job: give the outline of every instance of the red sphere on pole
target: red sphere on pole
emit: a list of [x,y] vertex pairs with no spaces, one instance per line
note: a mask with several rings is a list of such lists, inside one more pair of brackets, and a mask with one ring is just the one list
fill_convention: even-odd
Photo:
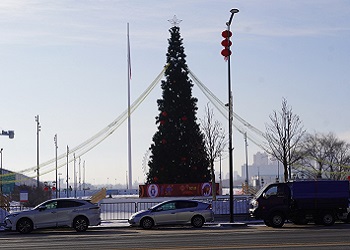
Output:
[[232,42],[228,39],[227,38],[225,39],[221,42],[222,46],[226,47],[230,47],[232,44]]
[[227,38],[231,37],[232,36],[232,32],[229,30],[224,30],[222,33],[222,37]]
[[227,57],[231,55],[231,50],[227,48],[226,48],[222,50],[221,53],[224,57]]

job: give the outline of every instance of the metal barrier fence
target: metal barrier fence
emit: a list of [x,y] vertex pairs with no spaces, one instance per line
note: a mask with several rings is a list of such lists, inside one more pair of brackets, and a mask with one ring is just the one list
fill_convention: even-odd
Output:
[[[102,220],[127,220],[130,216],[132,214],[138,211],[142,210],[146,210],[151,207],[159,203],[160,202],[154,202],[148,201],[150,202],[122,202],[104,203],[100,203]],[[230,214],[230,204],[229,199],[218,199],[217,201],[205,200],[207,202],[211,203],[214,214],[219,215],[226,215]],[[245,196],[241,197],[234,198],[234,206],[233,204],[234,214],[248,215],[249,211],[249,203],[252,197]]]
[[[101,216],[102,220],[126,220],[134,213],[141,210],[146,210],[151,207],[159,203],[159,201],[155,201],[141,202],[137,201],[129,202],[122,202],[114,201],[110,203],[99,203],[101,210]],[[228,215],[230,208],[230,203],[229,198],[220,198],[214,202],[208,199],[195,199],[197,200],[204,201],[212,204],[212,208],[215,215]],[[252,197],[246,196],[234,196],[234,203],[233,208],[234,210],[234,214],[247,215],[249,212],[249,203]],[[32,208],[21,206],[13,206],[7,207],[0,207],[1,211],[9,211],[10,213],[14,212],[27,210]],[[0,223],[6,215],[0,212]]]

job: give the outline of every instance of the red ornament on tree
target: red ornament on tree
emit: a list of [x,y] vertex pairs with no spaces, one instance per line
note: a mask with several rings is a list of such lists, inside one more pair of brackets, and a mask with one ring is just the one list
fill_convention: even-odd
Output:
[[156,182],[158,181],[158,178],[156,176],[152,179]]
[[161,144],[166,144],[168,142],[164,139],[163,138],[161,142],[163,143]]
[[186,121],[187,119],[186,115],[185,117],[184,115],[181,119],[183,120],[181,121]]
[[165,124],[165,121],[164,120],[160,120],[160,124],[163,125]]
[[165,111],[163,111],[162,114],[163,116],[167,116],[167,112]]

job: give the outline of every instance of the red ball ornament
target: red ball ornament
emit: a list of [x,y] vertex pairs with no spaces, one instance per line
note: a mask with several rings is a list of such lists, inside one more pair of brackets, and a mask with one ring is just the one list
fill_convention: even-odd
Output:
[[227,57],[231,55],[232,54],[230,49],[226,48],[222,50],[221,53],[224,57]]
[[225,39],[221,42],[221,43],[222,46],[226,47],[230,47],[232,44],[232,42],[227,38]]
[[181,121],[186,121],[187,119],[186,115],[185,117],[184,115],[181,119],[183,120]]
[[160,124],[163,125],[165,124],[165,121],[164,120],[160,120]]
[[228,30],[224,30],[222,33],[222,37],[227,38],[231,37],[232,36],[232,32]]
[[158,178],[156,176],[152,179],[156,182],[158,181]]
[[165,111],[163,111],[162,114],[163,116],[167,116],[167,112]]
[[167,141],[164,139],[163,138],[161,142],[163,143],[161,144],[166,144]]

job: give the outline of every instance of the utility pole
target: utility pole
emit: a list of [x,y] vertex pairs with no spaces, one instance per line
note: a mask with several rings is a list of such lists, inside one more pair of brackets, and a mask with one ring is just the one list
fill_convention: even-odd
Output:
[[81,192],[82,188],[81,183],[81,159],[79,156],[79,183],[78,181],[79,185],[79,193],[81,197]]
[[249,180],[248,173],[248,149],[247,136],[247,132],[244,133],[245,142],[245,146],[246,162],[246,183],[248,189]]
[[37,124],[37,188],[39,188],[39,183],[40,185],[39,180],[39,133],[41,130],[41,128],[39,120],[39,115],[37,115],[36,117],[35,115],[35,120]]
[[73,184],[74,190],[74,198],[78,197],[77,196],[77,192],[76,177],[76,158],[75,153],[73,154],[74,160],[74,171],[73,178],[74,178],[73,183],[74,185]]
[[85,189],[86,191],[85,184],[85,161],[84,159],[83,166],[83,193],[85,197]]
[[56,198],[58,198],[58,174],[57,170],[58,172],[57,161],[57,151],[58,147],[57,142],[57,135],[56,133],[54,137],[55,147],[55,164],[56,170],[55,168],[56,172]]
[[69,148],[67,144],[67,150],[66,161],[67,165],[66,180],[66,196],[68,199],[69,195]]

